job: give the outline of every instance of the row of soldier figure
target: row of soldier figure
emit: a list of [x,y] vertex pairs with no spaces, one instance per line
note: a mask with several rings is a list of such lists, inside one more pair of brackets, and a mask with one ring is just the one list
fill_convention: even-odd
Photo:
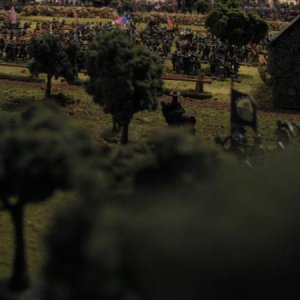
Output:
[[135,36],[134,37],[137,43],[143,44],[151,50],[158,53],[161,56],[165,58],[171,53],[172,44],[175,37],[175,33],[165,28],[158,27],[151,30],[148,28],[139,32],[135,32]]
[[176,49],[171,56],[173,71],[177,73],[181,73],[189,75],[196,75],[205,70],[201,70],[201,61],[209,64],[209,70],[205,72],[213,76],[226,77],[238,77],[240,62],[253,64],[257,62],[257,57],[249,45],[240,47],[234,46],[229,47],[214,37],[202,33],[197,34],[188,30],[177,35],[175,41]]
[[[253,138],[252,142],[248,139],[247,134],[246,126],[236,124],[232,129],[232,133],[225,138],[218,134],[215,138],[215,143],[220,144],[225,151],[233,154],[250,166],[264,156],[267,152],[262,143],[262,135],[256,131]],[[161,102],[162,112],[168,125],[173,126],[183,126],[188,128],[193,133],[195,133],[196,118],[192,115],[187,113],[186,112],[179,100],[180,92],[171,90],[170,95],[172,98],[171,102]],[[287,121],[277,121],[277,127],[275,131],[277,147],[277,149],[285,149],[287,145],[300,136],[300,127],[293,122]]]
[[[252,55],[252,63],[255,59],[249,46],[239,47],[233,46],[229,48],[219,40],[207,34],[194,32],[188,29],[181,31],[176,31],[161,27],[157,27],[147,28],[141,31],[135,30],[130,30],[135,28],[135,22],[131,21],[132,25],[128,31],[129,37],[137,43],[145,45],[151,50],[161,55],[163,59],[170,58],[172,63],[173,71],[180,74],[197,75],[204,72],[208,75],[228,78],[229,77],[238,77],[240,63],[249,61]],[[91,42],[104,31],[111,31],[114,27],[110,24],[95,23],[76,25],[69,27],[67,31],[59,31],[59,28],[64,27],[64,20],[59,21],[54,18],[52,22],[36,23],[34,31],[38,34],[43,34],[43,32],[48,32],[59,35],[63,41],[75,40],[83,51],[88,49]],[[5,27],[0,29],[0,55],[9,61],[22,60],[28,59],[26,49],[26,43],[29,39],[24,38],[24,34],[28,33],[30,24],[27,24],[22,27],[10,28]],[[202,65],[203,61],[209,65],[208,69],[203,70]]]
[[[245,162],[250,166],[252,166],[252,162],[256,160],[265,155],[266,151],[262,143],[262,135],[259,133],[255,133],[253,138],[253,142],[251,144],[247,136],[247,132],[245,126],[236,126],[236,130],[233,131],[229,136],[225,137],[218,135],[215,138],[215,143],[221,145],[223,149],[227,152],[233,153],[235,155],[241,160]],[[300,137],[300,127],[293,122],[289,121],[277,121],[275,131],[277,150],[283,150],[294,140]]]
[[[11,28],[4,22],[0,28],[0,58],[13,62],[20,61],[24,62],[30,59],[28,55],[27,47],[32,36],[37,34],[41,34],[48,32],[48,28],[45,32],[45,28],[50,24],[51,29],[49,33],[59,36],[61,40],[67,43],[70,41],[74,41],[80,48],[83,51],[87,50],[89,45],[95,38],[99,34],[108,30],[112,30],[112,26],[108,24],[84,24],[71,28],[67,31],[58,31],[56,25],[54,25],[57,21],[47,22],[48,25],[42,24],[40,26],[36,25],[34,30],[39,30],[36,34],[31,34],[30,24],[23,24],[23,26],[18,25]],[[64,24],[62,20],[59,24]]]
[[183,74],[192,75],[197,75],[201,73],[201,64],[200,59],[198,54],[190,51],[184,52],[180,51],[175,51],[172,55],[172,59],[171,57],[173,71],[178,74],[183,73]]
[[[175,51],[172,55],[172,67],[174,72],[178,74],[197,75],[203,72],[200,57],[200,55],[191,51],[183,52],[179,51]],[[216,54],[214,54],[208,59],[209,67],[209,75],[214,76],[229,78],[233,77],[238,78],[238,74],[240,66],[239,60],[234,56],[226,58]]]
[[16,40],[10,40],[6,41],[2,38],[0,38],[0,58],[5,57],[6,61],[10,61],[14,62],[18,59],[24,62],[27,58],[28,54],[27,51],[27,47],[28,43],[26,41]]

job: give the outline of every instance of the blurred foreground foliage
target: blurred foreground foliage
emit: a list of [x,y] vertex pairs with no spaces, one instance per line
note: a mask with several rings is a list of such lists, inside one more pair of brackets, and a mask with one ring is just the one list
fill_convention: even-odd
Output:
[[[93,178],[86,178],[81,193],[83,204],[58,216],[47,239],[49,258],[43,273],[47,287],[43,291],[44,299],[65,299],[207,299],[292,299],[298,292],[296,276],[300,268],[298,236],[300,232],[299,215],[300,211],[298,178],[300,155],[298,146],[292,147],[287,151],[276,153],[266,159],[264,166],[256,169],[250,169],[222,156],[216,149],[208,149],[186,134],[170,131],[155,136],[148,145],[130,145],[116,150],[106,162],[111,168],[105,170],[117,184],[113,189],[99,188]],[[131,187],[120,192],[116,189],[123,184]]]
[[21,291],[29,287],[29,278],[27,270],[26,248],[24,237],[24,212],[27,204],[45,201],[59,189],[63,190],[72,189],[78,167],[85,159],[85,163],[98,152],[97,146],[86,133],[72,127],[67,121],[65,116],[57,106],[49,104],[50,105],[33,104],[19,116],[14,115],[10,116],[3,115],[0,122],[0,210],[5,210],[10,213],[14,227],[15,253],[14,257],[13,270],[10,283],[10,289],[14,291]]
[[[263,165],[253,168],[242,165],[213,146],[208,146],[186,132],[169,130],[157,133],[145,144],[129,144],[106,152],[91,144],[86,136],[70,131],[57,108],[48,110],[33,107],[21,116],[27,125],[19,128],[20,132],[30,129],[29,134],[20,135],[26,140],[39,134],[35,145],[42,145],[49,135],[59,143],[47,148],[32,147],[30,151],[20,151],[10,159],[2,160],[1,175],[4,181],[8,169],[3,168],[10,161],[15,162],[11,166],[23,168],[17,189],[26,178],[32,194],[27,194],[26,201],[44,201],[44,194],[35,194],[29,183],[42,181],[50,185],[49,194],[56,187],[76,190],[80,199],[76,206],[67,208],[57,216],[46,238],[48,257],[42,272],[40,289],[33,299],[49,300],[116,299],[249,299],[292,299],[298,292],[297,275],[300,266],[298,237],[300,232],[299,215],[300,211],[298,178],[300,162],[299,144],[291,145],[286,151],[276,152],[266,157]],[[61,173],[57,171],[51,180],[36,169],[39,165],[24,165],[32,155],[46,162],[60,151],[65,159],[56,161],[53,167],[66,169]],[[15,137],[4,132],[9,123],[3,121],[1,129],[2,135],[2,149],[12,145]],[[46,169],[52,170],[51,160]],[[8,155],[16,152],[1,152]],[[1,191],[14,191],[8,188]]]

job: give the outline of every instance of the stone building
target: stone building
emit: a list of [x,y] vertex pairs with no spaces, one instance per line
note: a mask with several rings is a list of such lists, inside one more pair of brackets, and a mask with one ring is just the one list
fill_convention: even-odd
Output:
[[272,75],[273,81],[273,99],[274,107],[291,108],[300,109],[300,14],[283,30],[274,38],[273,38],[269,44],[268,72]]

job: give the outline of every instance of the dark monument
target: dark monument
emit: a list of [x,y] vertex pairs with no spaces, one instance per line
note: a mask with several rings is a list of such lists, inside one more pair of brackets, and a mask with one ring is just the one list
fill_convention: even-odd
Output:
[[299,15],[269,43],[269,48],[268,71],[272,76],[273,80],[273,101],[274,107],[288,108],[295,109],[300,109],[300,15]]

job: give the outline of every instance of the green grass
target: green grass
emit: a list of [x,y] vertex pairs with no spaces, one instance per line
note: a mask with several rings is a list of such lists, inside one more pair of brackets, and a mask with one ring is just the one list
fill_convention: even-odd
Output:
[[[229,134],[229,116],[230,81],[215,80],[211,85],[205,85],[205,90],[213,93],[213,99],[204,101],[198,100],[182,100],[183,105],[188,113],[195,115],[197,120],[196,128],[197,134],[202,140],[212,143],[214,136],[218,133],[225,135]],[[65,83],[61,83],[59,79],[53,83],[53,93],[61,92],[73,99],[75,103],[62,108],[70,118],[71,122],[77,126],[84,128],[102,145],[108,144],[102,137],[110,129],[112,124],[110,116],[103,113],[102,109],[93,103],[92,98],[85,92],[84,87],[75,86],[70,87]],[[26,232],[28,251],[28,258],[30,270],[33,274],[39,272],[46,256],[43,246],[43,236],[52,218],[52,213],[54,209],[62,208],[65,203],[74,203],[75,197],[71,195],[57,194],[50,201],[36,205],[30,205],[26,210]],[[45,84],[2,81],[0,89],[0,111],[15,114],[26,108],[31,103],[37,101],[43,101]],[[153,133],[167,127],[167,126],[159,108],[156,112],[141,112],[135,115],[130,126],[129,136],[132,143],[147,141]],[[242,83],[235,83],[236,89],[254,94],[260,106],[265,107],[270,103],[265,99],[270,96],[270,91],[264,86],[256,68],[243,66],[240,71]],[[7,277],[11,271],[12,253],[12,225],[8,214],[0,211],[0,277]],[[274,131],[276,119],[293,120],[299,120],[296,115],[260,111],[258,115],[259,129],[264,137],[264,144],[268,147],[273,147],[275,143]],[[164,86],[169,89],[194,89],[195,83],[166,81]],[[1,71],[16,75],[27,76],[27,71],[19,67],[10,68],[1,66]],[[119,147],[113,143],[110,147]]]
[[[225,135],[229,134],[230,129],[229,124],[230,117],[229,110],[230,88],[230,80],[216,80],[210,85],[206,84],[204,90],[213,93],[213,99],[204,101],[198,100],[182,100],[183,105],[188,113],[194,114],[197,120],[196,133],[201,140],[212,143],[214,136],[218,133]],[[46,256],[43,239],[55,211],[61,209],[67,204],[71,204],[77,201],[75,196],[71,194],[58,193],[51,199],[43,203],[27,206],[25,228],[29,269],[32,274],[36,274],[40,271]],[[53,93],[61,92],[75,100],[75,104],[69,105],[63,108],[73,124],[89,131],[96,141],[103,145],[108,143],[102,138],[106,132],[110,130],[112,124],[110,116],[103,113],[102,109],[93,103],[91,96],[87,95],[83,87],[71,87],[64,83],[62,85],[59,80],[53,83]],[[0,111],[9,114],[17,114],[34,102],[43,101],[45,84],[2,81],[0,88]],[[166,123],[159,109],[154,112],[141,112],[135,115],[130,126],[129,134],[131,142],[135,143],[148,140],[153,133],[167,127]],[[257,68],[242,66],[240,70],[241,83],[234,84],[237,89],[254,95],[260,107],[265,108],[270,108],[270,88],[266,87],[260,78]],[[13,251],[12,226],[10,218],[7,212],[0,212],[0,278],[8,277],[11,271]],[[264,145],[270,148],[274,147],[275,143],[274,131],[276,119],[295,120],[300,124],[299,118],[294,114],[259,111],[258,115],[259,131],[264,135]],[[195,83],[166,81],[164,87],[174,90],[186,90],[195,88]],[[9,67],[1,66],[1,73],[19,76],[29,76],[28,70],[23,67]],[[21,17],[21,21],[32,21],[32,30],[37,22],[51,21],[52,17],[30,16],[32,17]],[[80,23],[92,22],[97,23],[111,22],[109,19],[91,18],[80,18]],[[202,26],[179,26],[188,27],[194,30],[203,30]],[[74,23],[74,18],[64,18],[67,24]],[[80,79],[87,80],[87,75],[80,75]],[[170,69],[170,60],[165,65]],[[119,147],[113,143],[110,147]],[[145,23],[138,26],[143,27]]]
[[37,101],[41,99],[43,95],[43,91],[39,88],[29,89],[31,88],[25,88],[20,84],[16,85],[12,82],[6,81],[9,83],[6,85],[2,85],[0,91],[0,111],[3,111],[15,113],[25,108],[29,105],[34,101]]
[[20,67],[16,67],[2,66],[1,64],[0,69],[1,74],[8,74],[12,75],[23,76],[25,77],[30,75],[28,68]]
[[[92,98],[86,94],[84,87],[71,87],[66,84],[61,84],[60,80],[54,81],[53,88],[53,93],[57,93],[61,92],[77,101],[77,105],[70,105],[64,108],[71,117],[72,122],[82,127],[87,128],[98,141],[103,142],[102,136],[104,130],[110,129],[111,125],[111,119],[109,115],[105,115],[99,107],[93,103]],[[211,85],[205,84],[204,90],[213,93],[213,100],[205,100],[212,104],[205,108],[208,111],[204,115],[204,108],[198,106],[198,99],[191,102],[185,102],[186,109],[197,115],[202,122],[198,122],[198,131],[200,136],[211,136],[209,128],[213,127],[213,135],[217,129],[226,128],[229,130],[228,117],[224,111],[219,112],[213,105],[222,103],[228,106],[227,112],[229,110],[230,88],[230,80],[214,80]],[[0,89],[0,109],[7,111],[19,111],[24,108],[33,101],[42,101],[45,84],[28,84],[7,82],[9,83]],[[136,115],[131,125],[130,136],[133,142],[146,139],[157,128],[165,126],[165,122],[159,110],[155,112],[142,112]],[[258,73],[257,68],[242,66],[240,71],[242,82],[234,84],[236,88],[244,92],[256,94],[263,89],[266,89]],[[194,89],[196,83],[172,81],[166,81],[165,86],[167,89],[178,90]],[[7,68],[5,70],[9,74],[17,74],[22,68]],[[225,119],[221,122],[217,121],[216,124],[221,124],[220,128],[215,127],[211,124],[216,120]],[[264,105],[262,97],[266,94],[258,95],[257,102]],[[217,117],[213,117],[215,113]],[[84,76],[85,80],[88,77]]]
[[[242,66],[241,65],[239,78],[242,82],[234,82],[234,87],[244,92],[252,94],[257,94],[257,90],[261,90],[265,85],[261,79],[258,71],[256,67]],[[220,101],[224,102],[228,102],[230,98],[230,89],[231,79],[219,80],[213,80],[212,84],[204,84],[204,90],[213,94],[214,98]],[[187,90],[195,88],[195,83],[188,82],[170,81],[166,81],[165,86],[169,89]],[[256,99],[258,103],[263,103],[264,108],[267,105],[260,96],[260,94],[258,94]],[[203,67],[207,69],[207,65],[204,64]],[[166,67],[169,68],[169,64],[166,64]]]
[[[53,214],[59,209],[63,209],[72,203],[77,201],[75,195],[64,193],[57,193],[54,197],[43,203],[37,204],[30,204],[26,207],[25,214],[25,226],[26,246],[30,274],[37,274],[41,269],[43,263],[46,259],[46,252],[44,249],[44,240],[45,234],[50,225],[53,218]],[[11,271],[13,255],[13,228],[9,213],[0,211],[0,237],[1,241],[0,246],[0,278],[5,278],[9,276]]]

